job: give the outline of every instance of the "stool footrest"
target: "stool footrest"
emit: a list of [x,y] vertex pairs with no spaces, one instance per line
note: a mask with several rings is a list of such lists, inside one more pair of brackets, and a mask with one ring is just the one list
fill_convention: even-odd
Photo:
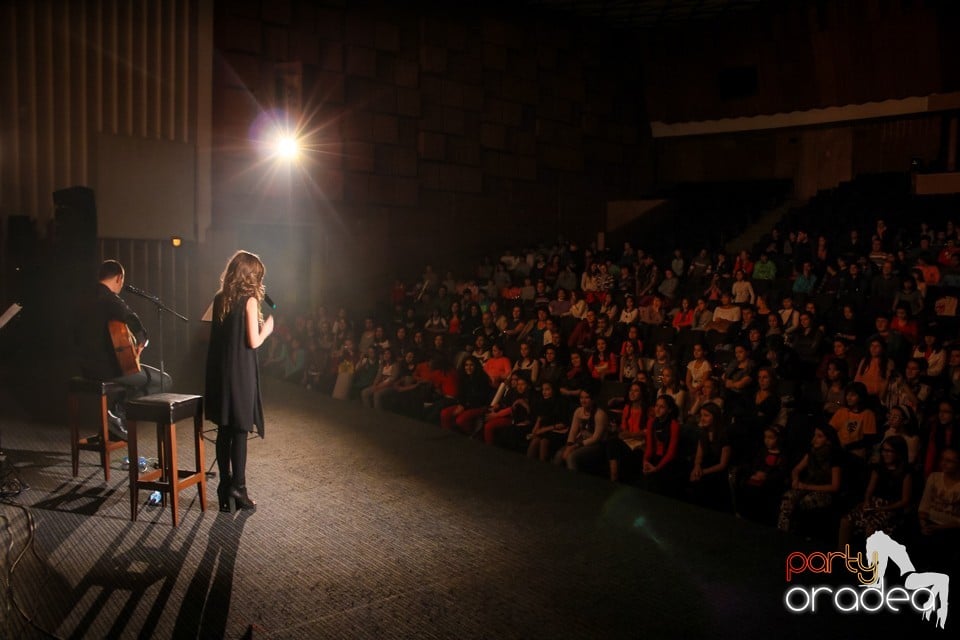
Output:
[[[169,496],[174,528],[179,524],[179,491],[197,484],[202,512],[206,510],[206,482],[203,431],[203,396],[165,393],[146,396],[131,401],[127,404],[128,438],[131,459],[137,456],[138,422],[153,422],[157,430],[158,457],[161,468],[143,474],[135,467],[130,467],[131,520],[136,521],[139,508],[138,494],[140,490],[152,490],[161,492],[165,507]],[[188,418],[193,418],[194,469],[179,469],[176,435],[176,422]]]

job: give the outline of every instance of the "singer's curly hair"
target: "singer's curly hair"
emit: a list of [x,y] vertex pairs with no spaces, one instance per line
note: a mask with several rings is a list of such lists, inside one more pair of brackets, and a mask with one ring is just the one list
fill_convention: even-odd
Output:
[[248,297],[255,297],[259,302],[264,299],[265,289],[263,283],[265,268],[259,257],[252,253],[240,250],[233,255],[227,265],[221,277],[222,306],[220,310],[220,321],[224,319],[236,305],[241,303]]

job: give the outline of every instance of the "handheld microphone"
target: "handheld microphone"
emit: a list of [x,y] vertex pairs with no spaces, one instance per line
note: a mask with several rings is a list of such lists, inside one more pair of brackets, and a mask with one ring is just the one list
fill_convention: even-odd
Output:
[[276,309],[277,308],[277,304],[272,300],[268,294],[264,294],[264,298],[263,302],[272,309]]
[[133,294],[142,296],[146,296],[144,291],[136,287],[129,284],[124,284],[123,289]]

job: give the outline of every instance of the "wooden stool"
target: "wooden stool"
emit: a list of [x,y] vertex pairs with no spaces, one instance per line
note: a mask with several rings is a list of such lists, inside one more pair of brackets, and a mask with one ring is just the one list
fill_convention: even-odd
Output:
[[[136,463],[130,464],[131,519],[136,522],[138,513],[139,491],[143,489],[160,491],[163,497],[162,503],[165,508],[168,493],[171,501],[173,527],[178,525],[179,492],[192,485],[198,485],[201,510],[206,511],[206,484],[203,430],[203,397],[195,395],[161,393],[138,398],[127,403],[126,415],[127,419],[129,455],[132,462],[138,460],[138,444],[137,421],[155,422],[157,429],[157,448],[160,468],[141,474]],[[195,470],[183,470],[178,468],[176,435],[176,422],[192,417],[194,422]]]
[[[75,377],[70,380],[68,390],[68,420],[71,432],[71,453],[73,477],[77,477],[79,472],[79,454],[80,450],[97,451],[100,455],[100,464],[103,468],[106,483],[110,481],[110,452],[127,447],[127,443],[122,441],[113,441],[109,440],[108,417],[108,396],[115,397],[123,393],[124,387],[115,383],[92,380],[80,377]],[[80,437],[81,424],[85,427],[96,426],[97,432],[90,436]]]

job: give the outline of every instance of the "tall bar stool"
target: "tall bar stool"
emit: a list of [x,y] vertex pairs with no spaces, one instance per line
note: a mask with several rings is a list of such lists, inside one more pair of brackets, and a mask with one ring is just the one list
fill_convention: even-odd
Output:
[[[122,394],[125,390],[121,385],[110,382],[103,382],[79,377],[75,377],[70,380],[68,388],[68,421],[71,433],[71,457],[73,478],[79,475],[79,452],[83,450],[99,452],[100,458],[100,465],[103,469],[106,483],[110,481],[110,464],[111,452],[128,447],[124,441],[111,441],[109,437],[108,422],[108,400]],[[92,435],[80,437],[80,429],[94,427],[97,431]]]
[[[126,409],[129,455],[131,460],[138,460],[138,421],[154,422],[157,429],[157,449],[160,468],[141,473],[135,463],[129,467],[130,481],[131,521],[137,521],[140,489],[161,491],[163,505],[165,508],[168,494],[171,502],[173,527],[179,523],[179,492],[195,484],[198,488],[201,510],[206,511],[206,484],[203,430],[203,397],[196,395],[162,393],[145,396],[129,401]],[[176,422],[193,417],[193,436],[195,452],[195,469],[180,469],[177,456]]]

